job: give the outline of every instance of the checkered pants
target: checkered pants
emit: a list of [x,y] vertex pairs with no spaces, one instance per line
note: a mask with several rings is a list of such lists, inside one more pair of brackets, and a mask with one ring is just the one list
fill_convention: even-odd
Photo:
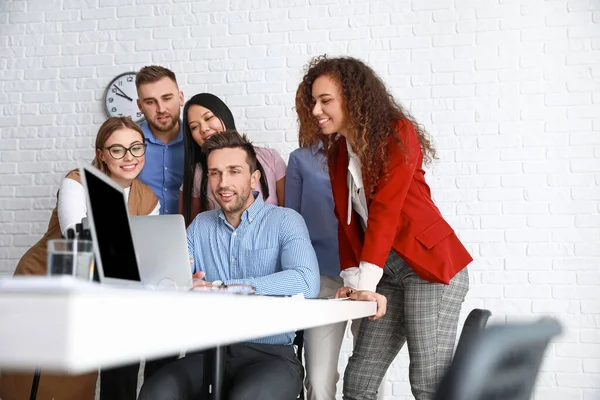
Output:
[[375,321],[363,320],[359,330],[358,339],[344,375],[343,400],[376,400],[377,390],[388,368],[403,346],[407,341],[410,361],[409,376],[412,392],[416,400],[430,400],[434,398],[435,391],[452,359],[460,310],[469,286],[468,270],[465,268],[452,279],[449,285],[425,281],[418,277],[405,261],[392,250],[386,262],[383,276],[377,287],[377,292],[387,297],[387,312],[385,316]]

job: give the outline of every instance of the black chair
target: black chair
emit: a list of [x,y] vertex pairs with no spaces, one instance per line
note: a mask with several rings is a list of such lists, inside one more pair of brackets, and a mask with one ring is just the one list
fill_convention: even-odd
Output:
[[451,365],[437,390],[435,400],[530,400],[544,353],[550,341],[562,332],[561,324],[553,319],[545,318],[536,322],[530,323],[500,325],[492,326],[474,333],[455,355]]
[[484,309],[473,309],[469,314],[466,319],[463,326],[455,352],[455,354],[462,350],[466,343],[468,343],[473,336],[478,332],[484,329],[490,316],[491,316],[491,311]]
[[34,372],[32,383],[32,387],[30,393],[30,400],[36,400],[37,396],[38,388],[41,374],[41,370],[37,367]]
[[[293,345],[296,346],[296,354],[298,358],[301,365],[303,365],[303,337],[304,331],[302,330],[298,330],[300,331],[296,331],[296,335],[294,340]],[[300,393],[297,399],[304,400],[304,385],[302,385],[302,388]]]

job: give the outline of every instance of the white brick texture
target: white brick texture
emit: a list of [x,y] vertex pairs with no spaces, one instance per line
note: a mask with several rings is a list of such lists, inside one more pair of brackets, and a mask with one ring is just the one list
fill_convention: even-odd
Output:
[[[492,309],[494,323],[553,314],[563,322],[567,332],[549,348],[534,399],[600,399],[600,35],[600,3],[595,0],[215,0],[198,2],[191,0],[0,0],[0,276],[10,275],[22,253],[44,233],[62,175],[81,159],[90,160],[92,140],[104,117],[101,99],[104,86],[117,74],[157,62],[173,69],[187,98],[200,91],[214,92],[231,106],[239,125],[258,144],[276,148],[286,157],[297,145],[297,124],[293,109],[296,88],[309,57],[324,54],[358,56],[371,64],[396,96],[431,133],[440,156],[427,174],[437,203],[476,259],[471,268],[471,290],[463,308],[463,319],[474,306]],[[386,399],[410,399],[407,349],[403,350],[388,373]],[[351,349],[351,340],[345,341],[339,366],[342,373]]]

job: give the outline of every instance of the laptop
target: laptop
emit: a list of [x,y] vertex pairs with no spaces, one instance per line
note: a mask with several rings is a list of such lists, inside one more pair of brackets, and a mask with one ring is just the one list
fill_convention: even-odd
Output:
[[192,278],[187,243],[187,235],[183,215],[176,214],[174,215],[142,216],[131,216],[130,221],[134,247],[141,270],[142,281],[155,285],[168,287],[173,283],[179,288],[184,288],[190,284]]
[[91,164],[80,164],[79,169],[86,196],[88,210],[87,221],[91,233],[99,278],[101,283],[132,286],[158,286],[173,287],[174,282],[179,289],[186,287],[192,279],[187,246],[186,232],[183,217],[178,215],[158,216],[130,217],[123,188]]

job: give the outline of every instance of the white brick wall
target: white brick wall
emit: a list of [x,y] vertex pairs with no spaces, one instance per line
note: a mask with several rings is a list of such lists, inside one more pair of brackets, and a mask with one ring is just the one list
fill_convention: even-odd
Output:
[[[366,59],[434,137],[440,156],[428,177],[438,203],[476,259],[469,270],[473,285],[464,308],[464,315],[473,307],[490,307],[495,322],[554,314],[564,322],[567,334],[549,348],[536,399],[600,399],[600,188],[600,2],[596,0],[401,0],[385,1],[349,0],[111,0],[1,0],[0,9],[0,274],[9,275],[23,252],[43,234],[61,177],[79,159],[92,159],[91,141],[104,118],[101,100],[105,86],[114,75],[156,62],[174,69],[186,98],[200,91],[212,91],[231,105],[241,130],[248,132],[256,142],[274,147],[286,155],[296,147],[296,123],[292,106],[298,81],[310,56],[348,54]],[[404,350],[389,371],[388,399],[409,399],[407,356]],[[348,340],[339,367],[344,368],[350,346]]]

